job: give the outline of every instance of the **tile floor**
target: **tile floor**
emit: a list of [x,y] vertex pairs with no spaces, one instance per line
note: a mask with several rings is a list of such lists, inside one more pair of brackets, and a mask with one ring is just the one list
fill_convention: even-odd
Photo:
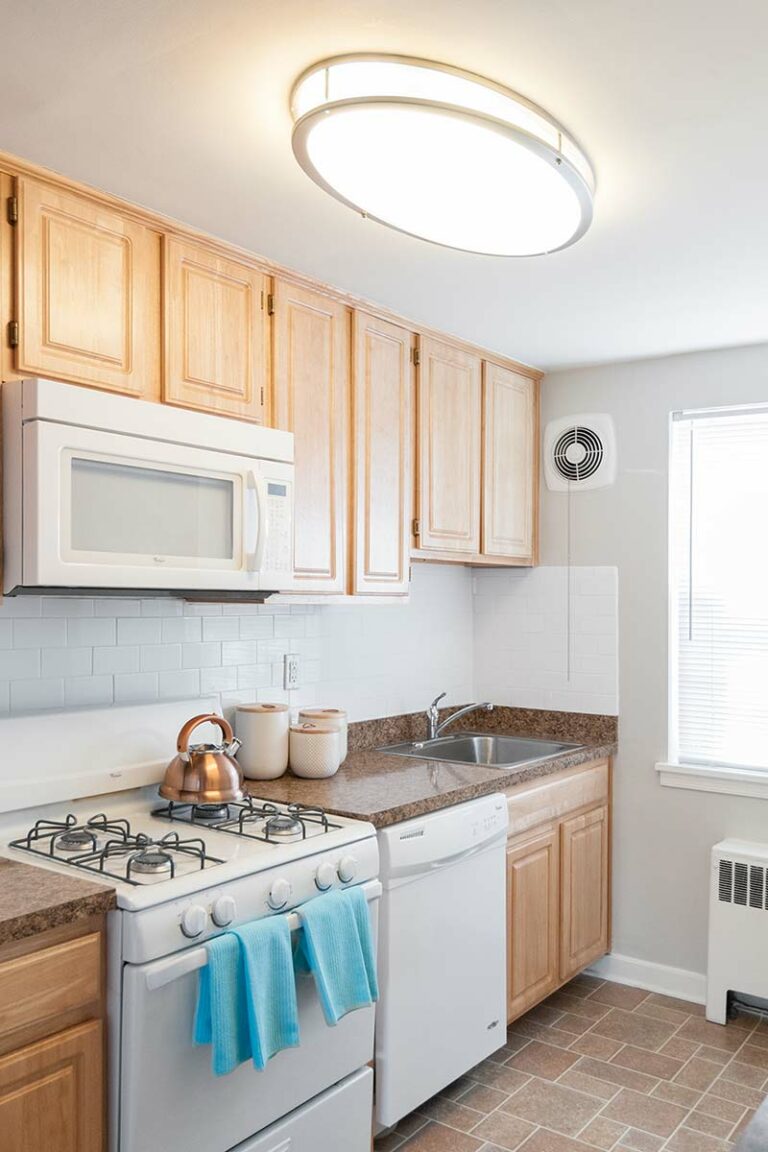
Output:
[[705,1021],[703,1007],[582,975],[509,1027],[507,1045],[401,1122],[397,1129],[375,1141],[376,1152],[595,1152],[733,1152],[734,1143],[768,1090],[768,1022],[742,1014],[724,1027]]

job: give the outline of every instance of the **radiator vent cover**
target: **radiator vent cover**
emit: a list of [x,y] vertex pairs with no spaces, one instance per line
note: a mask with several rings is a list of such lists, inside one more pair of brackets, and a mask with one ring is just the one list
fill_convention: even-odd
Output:
[[766,869],[761,866],[743,863],[721,858],[719,862],[718,883],[718,900],[723,903],[734,904],[755,909],[768,910],[768,900],[766,896]]

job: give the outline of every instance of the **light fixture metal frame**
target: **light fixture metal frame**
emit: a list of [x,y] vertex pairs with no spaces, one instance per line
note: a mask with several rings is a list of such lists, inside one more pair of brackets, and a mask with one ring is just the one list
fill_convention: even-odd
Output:
[[[579,152],[593,177],[591,184],[562,152],[524,129],[482,112],[453,104],[416,97],[367,95],[327,101],[294,119],[292,146],[297,161],[308,176],[328,194],[366,219],[370,219],[400,233],[443,248],[498,259],[520,259],[552,254],[570,247],[584,235],[592,223],[595,182],[591,163],[574,137],[553,117],[541,107],[504,85],[458,67],[423,58],[394,54],[358,53],[338,55],[318,61],[303,71],[291,88],[290,103],[292,116],[296,94],[307,77],[338,64],[357,62],[397,63],[445,72],[497,91],[541,116],[558,133],[561,143],[564,137]],[[412,106],[451,118],[479,124],[523,146],[556,169],[574,191],[581,211],[580,225],[566,242],[556,247],[530,253],[497,253],[470,249],[429,238],[400,227],[366,210],[364,206],[349,200],[323,178],[309,158],[308,141],[312,128],[320,121],[340,111],[361,106],[384,108]]]

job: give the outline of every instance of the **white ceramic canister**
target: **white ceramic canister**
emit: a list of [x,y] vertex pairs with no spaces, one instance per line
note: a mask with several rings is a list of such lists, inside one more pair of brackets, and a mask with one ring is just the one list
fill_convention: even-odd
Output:
[[290,766],[296,776],[307,778],[321,778],[333,776],[337,772],[340,762],[340,735],[337,729],[310,723],[301,723],[290,727]]
[[241,705],[236,708],[235,722],[236,734],[242,745],[236,757],[245,777],[249,779],[273,779],[282,775],[287,769],[289,754],[289,732],[290,722],[289,705],[281,703],[272,704],[261,703],[248,705]]
[[334,728],[339,732],[340,754],[341,764],[346,760],[348,753],[348,730],[347,711],[337,708],[328,708],[311,707],[301,709],[298,717],[299,723],[311,723]]

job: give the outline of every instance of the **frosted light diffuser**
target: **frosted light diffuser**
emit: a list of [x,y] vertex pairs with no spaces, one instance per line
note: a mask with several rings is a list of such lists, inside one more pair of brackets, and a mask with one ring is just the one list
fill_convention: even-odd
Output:
[[292,94],[293,150],[300,164],[319,186],[363,215],[414,236],[452,248],[490,255],[527,256],[551,252],[575,243],[591,224],[594,178],[588,159],[570,136],[547,113],[499,84],[442,64],[396,56],[346,56],[320,62],[299,77]]

